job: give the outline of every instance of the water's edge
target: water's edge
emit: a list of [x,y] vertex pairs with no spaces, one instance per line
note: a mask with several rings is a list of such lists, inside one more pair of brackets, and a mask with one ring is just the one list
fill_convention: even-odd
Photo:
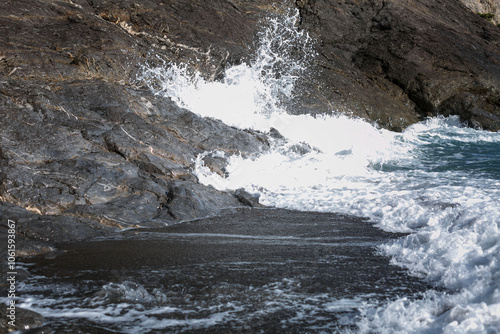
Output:
[[[229,331],[246,332],[282,330],[315,332],[343,328],[354,329],[356,320],[360,315],[358,308],[367,303],[382,303],[402,296],[413,296],[428,289],[427,284],[409,275],[402,269],[389,264],[389,259],[376,254],[376,246],[400,235],[384,232],[374,227],[365,219],[329,213],[306,212],[278,209],[249,209],[156,229],[138,229],[128,230],[114,236],[87,241],[60,245],[60,252],[26,259],[30,274],[26,281],[31,294],[38,295],[38,300],[27,300],[25,305],[46,317],[44,328],[55,330],[71,328],[89,333],[103,333],[102,329],[129,332],[140,326],[144,331],[200,332]],[[46,303],[40,295],[52,296],[55,287],[67,287],[63,298]],[[119,308],[121,315],[113,319],[91,316],[96,312],[117,312]]]

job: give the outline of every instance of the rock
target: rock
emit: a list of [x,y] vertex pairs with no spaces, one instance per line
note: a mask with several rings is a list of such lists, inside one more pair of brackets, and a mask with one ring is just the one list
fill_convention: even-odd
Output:
[[[45,250],[35,246],[39,238],[50,244],[96,236],[94,229],[101,229],[97,235],[125,227],[163,224],[196,217],[198,212],[204,216],[221,208],[216,205],[239,205],[233,196],[198,184],[192,172],[192,165],[197,155],[207,150],[220,150],[232,154],[250,154],[267,149],[261,134],[239,131],[214,120],[202,118],[176,106],[172,101],[153,95],[151,91],[135,87],[135,74],[144,63],[144,55],[154,50],[153,42],[160,37],[149,34],[156,23],[149,27],[145,22],[157,15],[156,20],[178,21],[179,17],[172,17],[169,9],[155,11],[156,1],[138,7],[131,3],[101,1],[68,3],[23,1],[14,6],[1,3],[2,12],[10,14],[1,18],[3,30],[0,64],[0,100],[2,124],[0,131],[0,193],[1,207],[7,210],[5,217],[20,221],[19,227],[33,244],[22,246],[26,254]],[[185,181],[187,189],[196,188],[189,196],[178,196],[169,207],[176,218],[164,212],[167,194],[174,180]],[[178,48],[184,49],[177,41],[164,52],[165,57],[188,62],[200,55],[187,46],[185,56],[180,56]],[[122,6],[130,6],[131,15],[115,9]],[[135,32],[133,22],[145,23]],[[206,64],[208,70],[212,58],[207,53]],[[248,21],[249,30],[258,23]],[[17,205],[18,210],[12,211],[10,204]],[[163,217],[166,221],[160,222],[154,217]],[[26,32],[19,37],[15,31]],[[183,212],[191,207],[192,213]],[[215,10],[210,15],[220,15]]]
[[244,1],[237,0],[209,2],[198,0],[187,2],[181,0],[155,1],[149,0],[138,2],[130,0],[93,0],[88,3],[94,13],[113,26],[118,27],[148,47],[143,49],[145,53],[155,53],[163,56],[167,59],[177,62],[189,63],[199,69],[207,78],[212,79],[218,78],[227,64],[240,62],[248,57],[249,52],[253,47],[254,39],[259,27],[260,20],[269,13],[277,10],[273,1],[268,0]]
[[500,116],[494,114],[484,109],[489,109],[487,104],[485,104],[483,100],[471,93],[463,92],[452,96],[443,102],[440,106],[439,110],[440,114],[447,116],[452,114],[456,114],[460,115],[460,120],[467,123],[471,126],[481,128],[485,128],[492,131],[500,131]]
[[271,127],[269,131],[269,136],[272,138],[279,140],[284,140],[285,138],[278,130],[272,127]]
[[[244,192],[229,193],[199,184],[193,169],[197,157],[204,152],[223,152],[226,157],[235,154],[249,157],[269,149],[271,143],[285,139],[275,130],[267,134],[236,129],[213,119],[202,118],[143,87],[138,80],[145,66],[153,64],[183,63],[209,80],[218,80],[227,66],[250,61],[263,20],[269,15],[283,15],[286,5],[300,9],[298,29],[305,29],[314,39],[318,55],[310,65],[309,71],[299,79],[295,98],[290,102],[289,111],[293,113],[323,113],[344,112],[363,117],[389,129],[400,130],[426,116],[438,114],[457,114],[471,125],[497,131],[500,114],[500,29],[456,1],[442,0],[438,6],[434,1],[389,0],[382,2],[364,0],[353,2],[317,0],[288,1],[287,5],[270,0],[181,1],[83,0],[64,1],[21,0],[0,3],[0,118],[0,208],[2,216],[19,222],[18,235],[24,254],[49,251],[59,242],[90,238],[133,226],[158,226],[215,214],[224,208],[258,203]],[[215,172],[225,176],[225,162],[212,156],[204,161]],[[289,148],[298,154],[307,153],[311,148],[301,145]]]
[[[30,211],[13,204],[2,202],[0,206],[0,214],[2,218],[0,232],[5,236],[4,240],[6,240],[7,228],[7,220],[15,221],[16,241],[16,255],[23,256],[48,252],[53,250],[56,243],[78,240],[82,240],[93,237],[102,236],[116,230],[111,227],[103,225],[96,221],[64,215],[41,215],[35,212]],[[2,246],[1,250],[6,250],[6,244]]]
[[[155,226],[211,214],[224,207],[240,205],[234,197],[197,184],[197,178],[192,173],[192,166],[197,155],[205,151],[220,150],[232,154],[250,154],[268,149],[258,134],[237,130],[212,119],[204,119],[174,105],[171,101],[153,96],[149,91],[137,90],[96,80],[91,80],[56,86],[53,90],[35,85],[16,87],[19,83],[10,80],[3,85],[2,114],[3,126],[0,130],[2,137],[0,196],[3,202],[15,204],[32,212],[45,221],[57,222],[61,227],[52,226],[39,233],[48,235],[51,242],[96,236],[92,233],[76,229],[78,236],[70,232],[71,224],[81,222],[117,229],[133,226]],[[165,197],[174,180],[185,181],[186,189],[197,188],[168,206],[172,214],[163,214]],[[13,101],[21,88],[28,91],[22,98],[30,101],[30,108],[23,105],[16,110]],[[161,217],[166,220],[159,223],[156,217]],[[31,239],[38,239],[32,234]]]
[[247,206],[254,207],[258,207],[263,206],[259,203],[259,199],[260,195],[252,194],[251,194],[243,189],[244,188],[240,188],[234,191],[234,196],[243,204]]
[[500,24],[500,0],[460,0],[465,6],[475,13],[480,14],[486,14],[486,18],[496,25]]
[[207,187],[196,183],[180,180],[169,182],[169,188],[166,194],[166,200],[163,204],[163,209],[156,218],[162,221],[169,218],[179,221],[184,221],[191,220],[203,217],[215,216],[224,208],[229,208],[241,206],[238,200],[232,195],[228,193],[222,193],[211,187]]
[[226,159],[223,157],[219,155],[213,154],[209,154],[211,155],[206,155],[202,160],[204,166],[209,168],[209,170],[213,173],[215,173],[224,178],[228,176],[228,172],[226,171],[226,167],[228,163]]
[[13,331],[22,331],[32,329],[38,327],[42,325],[44,320],[43,316],[36,312],[18,307],[15,308],[15,317],[14,326],[9,325],[10,318],[8,317],[9,313],[4,304],[0,309],[0,329],[2,329],[2,332],[5,333]]
[[[500,29],[473,13],[457,2],[444,0],[438,5],[430,0],[416,2],[391,0],[382,2],[365,1],[332,3],[324,0],[300,1],[301,27],[309,30],[319,43],[320,55],[317,60],[324,69],[320,81],[323,85],[322,93],[337,109],[351,111],[355,114],[374,120],[387,127],[397,130],[420,118],[438,114],[442,103],[452,96],[466,91],[475,95],[485,111],[496,116],[500,115],[499,93],[500,81]],[[494,129],[495,118],[482,117],[478,122],[482,128]]]

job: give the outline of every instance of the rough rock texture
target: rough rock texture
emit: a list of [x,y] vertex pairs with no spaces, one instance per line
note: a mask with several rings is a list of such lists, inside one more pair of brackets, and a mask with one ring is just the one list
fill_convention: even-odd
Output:
[[[20,239],[39,240],[26,253],[48,250],[53,242],[87,238],[130,226],[152,226],[215,214],[222,208],[257,204],[255,198],[242,192],[224,193],[199,184],[192,171],[194,159],[202,152],[214,150],[249,155],[267,150],[268,144],[265,134],[234,129],[215,120],[202,118],[136,84],[135,80],[145,63],[157,59],[187,64],[212,80],[219,79],[227,65],[248,61],[263,19],[269,14],[280,15],[285,3],[300,10],[299,29],[306,29],[315,40],[318,56],[297,89],[298,98],[291,112],[346,112],[366,118],[390,129],[399,130],[430,114],[458,114],[472,125],[496,131],[500,128],[500,29],[454,0],[425,0],[345,1],[307,0],[280,2],[277,6],[273,0],[219,0],[215,1],[147,0],[5,0],[0,3],[0,214],[4,228],[8,219],[17,220]],[[224,162],[206,158],[206,165],[224,176]]]
[[350,110],[356,114],[374,120],[394,129],[405,126],[417,118],[439,114],[457,114],[471,125],[495,131],[500,130],[500,29],[454,1],[423,0],[418,2],[409,0],[370,1],[366,0],[350,1],[305,0],[297,2],[301,9],[302,27],[309,30],[319,42],[321,51],[318,61],[325,69],[321,78],[323,95],[341,110]]
[[[23,220],[27,213],[21,215],[3,207],[2,217],[18,220],[18,232],[33,239],[47,239],[53,242],[70,238],[77,239],[96,235],[88,228],[101,230],[107,227],[121,228],[140,225],[154,225],[212,215],[219,209],[242,205],[236,197],[198,184],[191,168],[194,160],[199,153],[216,149],[232,153],[247,153],[265,150],[267,146],[261,135],[240,131],[210,119],[204,119],[176,106],[170,101],[156,98],[146,91],[139,91],[99,80],[85,80],[46,87],[24,82],[21,89],[30,93],[17,98],[19,83],[6,82],[2,87],[3,98],[0,111],[2,122],[2,178],[0,184],[1,200],[24,208],[31,213],[30,219]],[[47,229],[39,233],[38,221]]]
[[[183,5],[176,3],[105,1],[4,1],[0,6],[0,74],[0,191],[2,226],[11,218],[17,225],[19,255],[51,250],[52,243],[93,237],[131,226],[153,226],[217,214],[219,209],[250,204],[229,193],[223,193],[199,184],[192,172],[193,162],[199,153],[216,149],[228,153],[249,154],[266,150],[268,145],[262,134],[237,130],[212,119],[204,119],[177,106],[169,100],[156,97],[149,90],[133,87],[134,76],[149,54],[162,51],[167,59],[190,62],[198,58],[206,74],[220,66],[221,57],[212,57],[211,52],[237,57],[233,44],[252,43],[257,23],[249,13],[243,22],[248,32],[241,35],[249,40],[242,42],[230,27],[221,24],[240,19],[242,15],[230,2],[222,4],[236,13],[230,17],[202,2]],[[209,43],[204,50],[199,44],[217,40],[218,45],[213,52]],[[221,29],[226,29],[227,41],[217,39]],[[213,22],[212,32],[199,22]]]
[[[19,331],[24,331],[35,328],[40,327],[43,323],[44,319],[43,316],[33,311],[17,307],[16,308],[15,316],[17,320],[15,320],[15,326],[10,326],[8,322],[12,320],[8,317],[9,315],[6,309],[6,306],[2,305],[0,309],[0,329],[2,333],[6,333],[11,332],[14,330]],[[34,333],[39,333],[38,331]]]
[[495,24],[500,24],[500,0],[459,0],[472,11],[479,14],[487,14],[486,18],[490,20]]

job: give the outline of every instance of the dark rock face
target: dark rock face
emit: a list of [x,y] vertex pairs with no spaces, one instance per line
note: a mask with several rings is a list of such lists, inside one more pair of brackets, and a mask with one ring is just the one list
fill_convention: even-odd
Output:
[[[30,86],[27,102],[16,110],[10,98],[2,100],[2,178],[0,189],[2,200],[25,208],[33,213],[28,221],[21,220],[20,224],[29,231],[35,229],[33,221],[44,220],[47,224],[47,234],[52,242],[82,236],[94,236],[88,231],[80,231],[75,235],[65,230],[76,224],[94,224],[117,228],[141,225],[153,226],[215,214],[218,209],[243,205],[236,197],[199,184],[192,172],[192,165],[198,153],[218,149],[230,154],[259,152],[268,149],[257,133],[239,131],[214,120],[204,119],[174,105],[171,101],[154,97],[150,93],[96,80],[57,85],[53,88]],[[3,86],[4,97],[16,94],[10,82]],[[19,214],[8,211],[1,216],[11,219],[20,219]]]
[[[154,96],[149,90],[133,87],[134,76],[148,52],[162,52],[168,59],[188,62],[206,52],[203,69],[208,73],[216,68],[209,49],[201,50],[200,41],[209,42],[217,37],[214,32],[206,31],[200,23],[199,13],[206,11],[206,15],[220,15],[214,10],[207,10],[199,4],[189,8],[172,2],[167,4],[101,1],[59,2],[6,2],[1,3],[1,18],[0,101],[1,135],[0,156],[0,192],[2,224],[9,218],[17,222],[20,253],[27,254],[51,250],[51,243],[83,239],[104,234],[116,229],[132,226],[154,226],[217,214],[219,209],[244,205],[237,197],[199,184],[192,172],[193,162],[199,153],[216,149],[231,154],[250,154],[268,149],[260,134],[237,130],[212,119],[204,119],[176,106],[171,101]],[[227,55],[232,43],[252,43],[254,30],[242,35],[250,38],[247,42],[234,41],[235,37],[230,35],[228,41],[220,41],[217,50]],[[247,29],[257,29],[249,15],[246,19]],[[175,30],[162,34],[167,29],[183,30],[180,39]],[[177,11],[183,11],[186,17],[179,16]],[[229,2],[225,4],[239,13]],[[236,20],[244,14],[231,17]],[[205,17],[202,21],[215,18]]]
[[309,30],[320,42],[320,56],[318,60],[325,69],[323,73],[324,93],[328,100],[338,101],[340,111],[346,109],[395,129],[406,126],[418,118],[440,114],[457,114],[471,125],[495,131],[499,131],[500,98],[500,29],[470,11],[456,1],[391,1],[359,1],[355,2],[312,0],[297,2],[301,9],[302,27]]
[[[192,171],[194,159],[202,152],[216,150],[231,154],[251,155],[269,149],[265,134],[231,128],[213,119],[204,119],[137,85],[135,79],[144,64],[156,60],[186,63],[198,70],[208,79],[217,80],[227,65],[248,61],[263,17],[283,12],[283,5],[270,0],[179,1],[56,0],[50,1],[7,0],[0,3],[0,190],[2,225],[9,219],[18,220],[22,237],[47,243],[39,248],[49,247],[51,242],[81,239],[107,233],[113,229],[139,225],[153,226],[215,214],[222,208],[258,204],[253,196],[241,192],[225,193],[200,185]],[[497,131],[500,127],[500,29],[451,0],[436,1],[355,1],[302,0],[288,3],[300,9],[299,29],[306,29],[316,40],[318,55],[307,77],[302,80],[297,90],[298,97],[293,112],[347,112],[378,122],[384,127],[399,130],[426,116],[438,113],[459,115],[471,125]],[[207,166],[224,175],[224,161],[206,160]]]

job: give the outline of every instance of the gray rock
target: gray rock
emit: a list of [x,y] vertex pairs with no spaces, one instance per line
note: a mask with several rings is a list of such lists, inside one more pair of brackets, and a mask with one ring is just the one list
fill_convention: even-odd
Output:
[[33,311],[17,307],[15,309],[14,319],[13,326],[8,323],[12,320],[7,316],[10,315],[4,304],[0,309],[0,328],[3,333],[14,331],[22,331],[31,329],[39,327],[43,324],[44,319],[42,315]]
[[[18,233],[26,254],[46,251],[59,242],[90,238],[132,226],[156,226],[216,214],[223,208],[257,204],[253,198],[242,192],[232,194],[201,185],[193,173],[194,160],[203,152],[220,151],[227,155],[252,156],[268,149],[271,142],[284,140],[273,130],[269,135],[236,129],[216,120],[202,118],[141,86],[137,80],[145,64],[183,63],[198,71],[208,80],[218,80],[227,66],[249,61],[265,16],[283,13],[283,6],[271,0],[191,1],[171,0],[161,1],[101,0],[61,2],[21,0],[0,3],[0,102],[0,208],[3,217],[20,221]],[[499,129],[500,105],[500,29],[454,0],[444,0],[438,5],[432,0],[413,1],[405,0],[337,2],[322,0],[289,1],[300,11],[299,29],[306,29],[315,40],[318,55],[311,64],[309,72],[302,76],[288,110],[294,113],[322,113],[345,112],[366,118],[390,129],[399,130],[429,115],[456,114],[471,125],[495,131]],[[215,171],[224,176],[224,161],[205,161]],[[308,146],[293,147],[298,154],[309,152]]]
[[180,180],[169,182],[169,188],[166,194],[166,200],[163,204],[163,209],[156,218],[163,220],[170,217],[178,221],[183,221],[192,220],[197,218],[215,216],[224,208],[235,208],[241,206],[241,203],[232,195],[228,193],[223,193],[211,187],[207,187],[196,183]]
[[[384,126],[395,130],[400,129],[420,118],[438,114],[442,103],[449,98],[462,92],[472,92],[484,110],[495,117],[500,115],[498,86],[500,88],[500,30],[457,2],[445,1],[438,4],[431,0],[418,1],[387,1],[381,2],[365,1],[332,3],[325,0],[300,1],[302,22],[301,27],[308,29],[319,42],[320,55],[318,61],[324,69],[320,81],[323,85],[322,93],[335,107],[378,122]],[[496,118],[483,117],[475,122],[482,127],[496,131]]]
[[259,207],[263,206],[259,203],[259,199],[260,195],[256,194],[252,194],[246,191],[242,188],[238,189],[234,191],[234,196],[243,204],[247,206],[254,207]]

